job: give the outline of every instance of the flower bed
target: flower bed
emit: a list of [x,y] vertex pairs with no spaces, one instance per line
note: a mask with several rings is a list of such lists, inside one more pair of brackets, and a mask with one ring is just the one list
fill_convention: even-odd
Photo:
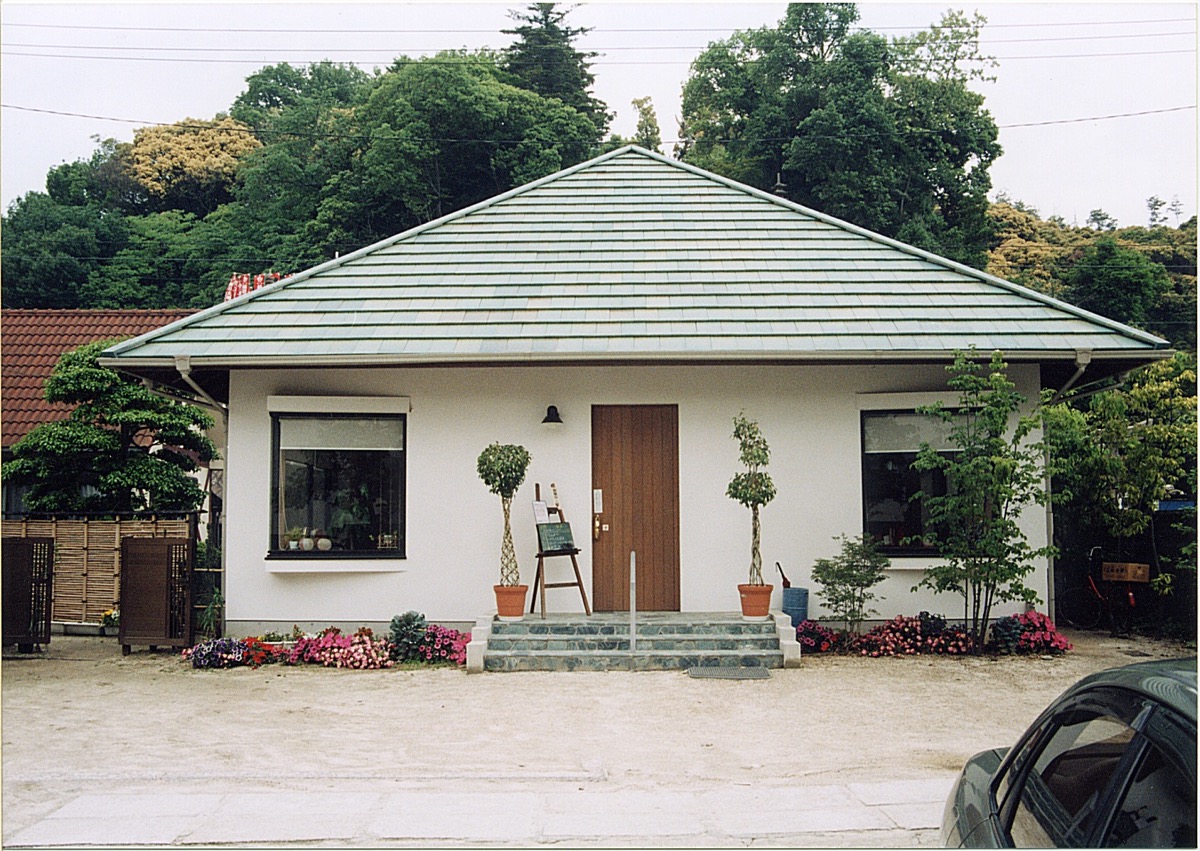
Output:
[[[802,653],[815,653],[846,649],[855,654],[873,658],[908,655],[966,655],[972,652],[971,637],[963,625],[948,624],[944,617],[922,611],[917,617],[898,616],[855,638],[837,633],[811,620],[803,621],[797,628],[797,639],[802,647]],[[986,649],[991,653],[1054,655],[1071,650],[1072,646],[1045,614],[1037,612],[1028,612],[999,619],[991,628],[991,640]]]
[[971,643],[968,633],[960,626],[947,626],[944,618],[923,612],[917,617],[899,616],[873,629],[853,642],[853,649],[860,655],[874,657],[923,654],[960,655],[970,653]]
[[[294,640],[286,646],[256,637],[240,639],[223,638],[207,641],[183,651],[183,657],[189,660],[194,668],[206,669],[244,666],[254,668],[269,664],[296,665],[308,664],[360,670],[391,668],[399,661],[396,645],[389,639],[375,637],[371,629],[363,627],[350,636],[331,626],[316,635],[304,635],[297,630]],[[467,645],[471,634],[435,625],[427,625],[418,642],[418,651],[412,658],[426,664],[444,664],[465,665]]]

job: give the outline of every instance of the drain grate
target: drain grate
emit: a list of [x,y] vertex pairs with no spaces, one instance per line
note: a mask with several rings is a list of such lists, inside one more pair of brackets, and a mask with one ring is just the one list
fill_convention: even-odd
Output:
[[693,678],[728,679],[732,680],[751,679],[767,679],[771,676],[766,668],[756,667],[710,666],[692,667],[687,670],[688,675]]

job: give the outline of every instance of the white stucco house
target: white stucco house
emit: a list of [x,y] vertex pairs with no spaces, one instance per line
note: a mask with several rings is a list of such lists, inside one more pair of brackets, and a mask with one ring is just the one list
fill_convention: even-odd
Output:
[[[381,624],[412,608],[443,624],[469,624],[494,608],[502,521],[499,500],[477,478],[476,458],[492,442],[522,444],[534,458],[514,504],[513,529],[524,582],[532,585],[537,545],[532,507],[534,483],[555,484],[577,542],[585,585],[596,611],[627,609],[629,551],[638,552],[638,609],[692,612],[735,611],[749,561],[749,513],[724,493],[739,464],[731,423],[739,411],[758,421],[771,446],[777,497],[761,514],[764,564],[780,563],[795,585],[808,586],[813,560],[837,552],[836,535],[872,532],[893,555],[891,575],[879,589],[881,614],[961,613],[960,600],[910,592],[933,555],[898,543],[922,530],[921,508],[907,499],[922,484],[908,466],[924,432],[915,407],[948,395],[945,368],[957,350],[1003,351],[1023,395],[1089,383],[1169,354],[1158,338],[649,151],[629,146],[508,192],[114,347],[102,362],[178,391],[200,394],[227,410],[226,563],[227,630],[235,635],[300,624]],[[551,611],[582,611],[575,589],[553,589],[546,599]],[[296,527],[322,531],[325,543],[293,550],[286,533]],[[1023,519],[1034,546],[1047,539],[1047,517],[1039,507]],[[1029,582],[1046,599],[1050,566],[1042,563]],[[554,562],[550,582],[570,578],[570,563]],[[551,405],[563,422],[544,423]]]

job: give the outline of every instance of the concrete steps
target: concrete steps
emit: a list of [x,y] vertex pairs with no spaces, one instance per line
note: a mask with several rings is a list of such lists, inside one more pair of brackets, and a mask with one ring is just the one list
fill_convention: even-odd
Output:
[[[635,651],[631,652],[628,613],[584,615],[527,615],[521,622],[503,622],[483,617],[472,631],[472,641],[468,648],[468,671],[546,671],[671,670],[713,666],[781,668],[788,664],[789,655],[798,663],[799,651],[788,616],[782,615],[758,622],[745,621],[736,613],[639,613]],[[781,633],[778,619],[782,618],[787,628]]]

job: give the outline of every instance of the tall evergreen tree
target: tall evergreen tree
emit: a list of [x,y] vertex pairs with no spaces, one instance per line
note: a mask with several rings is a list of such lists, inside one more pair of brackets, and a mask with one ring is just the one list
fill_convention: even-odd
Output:
[[632,104],[638,112],[638,119],[634,137],[632,141],[636,144],[659,153],[662,144],[661,133],[653,104],[650,96],[632,99]]
[[589,118],[596,128],[596,144],[600,142],[607,131],[612,117],[604,103],[593,96],[590,90],[595,80],[590,70],[590,60],[596,57],[598,53],[578,51],[572,44],[576,38],[587,33],[591,29],[568,26],[565,20],[571,9],[561,9],[553,2],[531,3],[524,12],[512,11],[509,15],[521,25],[501,32],[517,38],[504,53],[502,68],[517,79],[517,84],[544,97],[556,98]]

